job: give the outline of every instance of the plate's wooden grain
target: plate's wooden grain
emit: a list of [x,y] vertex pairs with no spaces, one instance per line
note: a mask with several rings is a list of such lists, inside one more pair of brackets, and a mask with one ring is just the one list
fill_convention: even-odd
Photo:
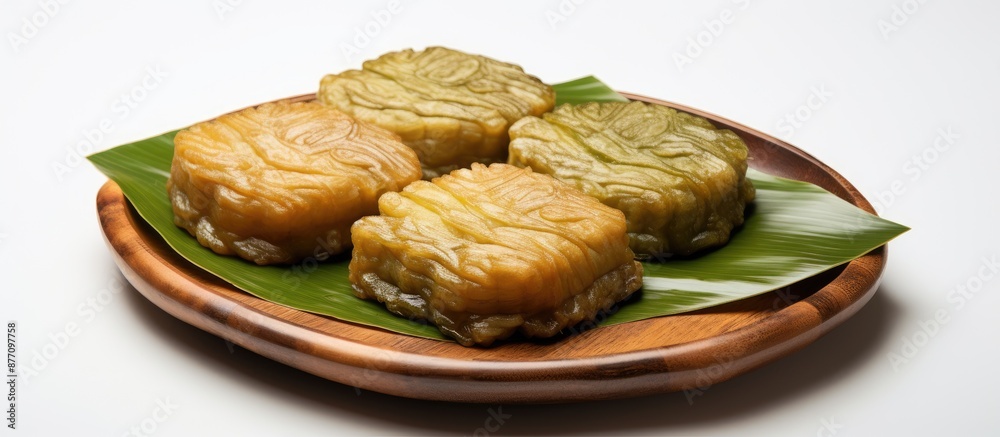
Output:
[[[595,329],[551,343],[511,343],[488,349],[462,347],[458,344],[417,338],[328,318],[276,305],[246,294],[179,257],[132,209],[117,184],[109,181],[98,193],[97,204],[103,233],[120,269],[137,290],[156,305],[177,318],[262,355],[322,377],[359,388],[413,398],[470,402],[557,402],[634,396],[708,386],[754,369],[804,347],[857,312],[874,294],[886,261],[885,246],[843,266],[798,283],[787,289],[696,312]],[[751,148],[750,166],[774,174],[811,182],[872,213],[872,207],[846,179],[805,152],[772,137],[708,113],[672,103],[626,94],[630,98],[664,105],[701,115],[738,133]],[[295,100],[309,100],[314,96],[299,96]]]

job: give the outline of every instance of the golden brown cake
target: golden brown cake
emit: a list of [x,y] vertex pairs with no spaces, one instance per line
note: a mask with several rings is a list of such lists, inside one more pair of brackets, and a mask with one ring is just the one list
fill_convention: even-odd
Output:
[[421,176],[420,167],[414,152],[394,134],[315,102],[301,103],[278,102],[247,109],[195,125],[178,133],[174,139],[175,149],[167,187],[174,211],[175,223],[196,237],[201,244],[220,254],[234,254],[258,264],[292,263],[310,256],[321,259],[350,248],[350,227],[359,217],[377,213],[377,198],[384,193],[398,190]]
[[376,59],[364,62],[362,70],[350,70],[322,78],[318,98],[323,104],[336,108],[357,118],[383,127],[399,134],[404,142],[415,150],[424,168],[424,178],[429,179],[475,163],[505,162],[509,139],[507,134],[509,126],[524,116],[541,114],[553,109],[555,96],[551,87],[524,72],[519,66],[442,47],[432,47],[422,51],[407,50],[385,54]]
[[358,297],[382,301],[389,310],[402,316],[429,320],[463,345],[489,345],[518,331],[529,337],[549,337],[608,308],[640,288],[642,268],[628,247],[624,214],[551,177],[504,164],[473,164],[471,169],[461,169],[431,181],[417,181],[400,192],[385,194],[379,201],[379,215],[361,218],[352,229],[354,248],[349,270],[351,282]]

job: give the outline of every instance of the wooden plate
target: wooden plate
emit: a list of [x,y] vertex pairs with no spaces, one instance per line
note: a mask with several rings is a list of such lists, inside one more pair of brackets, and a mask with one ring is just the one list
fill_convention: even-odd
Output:
[[[132,208],[116,183],[108,181],[97,194],[97,206],[105,238],[124,276],[150,301],[177,318],[269,358],[333,381],[377,392],[422,399],[490,403],[574,401],[635,396],[708,386],[732,378],[800,349],[854,315],[874,294],[887,259],[884,246],[843,266],[805,280],[783,290],[692,313],[657,318],[591,330],[557,342],[505,344],[491,349],[467,348],[454,343],[417,338],[320,316],[273,304],[240,291],[178,256]],[[808,154],[777,139],[703,111],[627,93],[629,98],[663,105],[700,115],[739,134],[750,147],[750,165],[765,172],[813,183],[874,214],[872,207],[847,180]],[[314,99],[310,94],[295,100]]]

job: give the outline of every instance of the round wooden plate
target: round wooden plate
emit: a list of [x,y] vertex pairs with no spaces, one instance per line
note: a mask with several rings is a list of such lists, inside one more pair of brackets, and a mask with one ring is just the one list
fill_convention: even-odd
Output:
[[[856,313],[873,296],[887,260],[884,246],[847,264],[775,292],[692,313],[657,318],[595,329],[555,342],[505,344],[489,349],[463,347],[455,343],[413,337],[278,306],[245,293],[179,257],[133,210],[116,183],[108,181],[98,193],[97,204],[103,233],[121,271],[140,293],[171,315],[259,354],[319,376],[367,390],[420,399],[500,403],[562,402],[635,396],[709,386],[771,362],[809,344]],[[631,99],[659,104],[700,115],[739,134],[750,147],[750,166],[766,172],[813,183],[874,214],[872,207],[847,180],[805,152],[774,138],[709,113],[672,103],[625,93]],[[312,95],[296,97],[296,101],[314,99]]]

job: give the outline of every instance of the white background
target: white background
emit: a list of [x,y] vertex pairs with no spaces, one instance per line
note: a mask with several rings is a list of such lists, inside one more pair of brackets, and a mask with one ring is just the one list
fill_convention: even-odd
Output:
[[[497,406],[421,402],[354,390],[272,362],[172,319],[128,287],[118,294],[105,291],[123,282],[100,235],[93,202],[104,177],[78,156],[181,127],[248,105],[314,91],[322,75],[360,66],[360,61],[394,49],[443,45],[514,62],[551,84],[592,73],[618,89],[674,101],[713,112],[791,141],[847,176],[890,219],[914,228],[891,244],[889,267],[877,295],[856,317],[801,352],[689,398],[681,393],[635,399],[567,405],[501,407],[511,417],[492,435],[559,434],[816,435],[997,435],[1000,431],[1000,365],[998,284],[982,260],[998,256],[997,131],[1000,67],[999,3],[987,1],[862,0],[813,2],[787,0],[632,2],[527,2],[408,2],[366,41],[356,35],[387,2],[267,2],[263,0],[178,2],[67,2],[51,15],[37,1],[7,1],[0,8],[0,103],[0,196],[0,257],[2,292],[0,321],[18,320],[21,368],[37,371],[19,386],[18,431],[0,430],[0,435],[122,435],[143,422],[158,435],[474,434]],[[924,334],[920,325],[938,312],[948,321]],[[31,361],[35,354],[65,344],[52,359]],[[933,148],[940,129],[959,135]],[[125,112],[122,94],[144,97]],[[81,145],[103,122],[110,132]],[[804,109],[815,89],[831,94]],[[59,342],[68,322],[77,325],[76,335]],[[797,128],[778,123],[798,110]],[[692,62],[679,67],[675,55],[689,51]],[[168,414],[155,414],[158,402],[176,405]],[[956,292],[959,284],[979,291],[964,298]],[[354,44],[360,54],[345,56],[345,44]],[[22,19],[43,23],[34,32]],[[912,350],[904,348],[904,339],[920,344]],[[892,353],[908,359],[893,364]]]

